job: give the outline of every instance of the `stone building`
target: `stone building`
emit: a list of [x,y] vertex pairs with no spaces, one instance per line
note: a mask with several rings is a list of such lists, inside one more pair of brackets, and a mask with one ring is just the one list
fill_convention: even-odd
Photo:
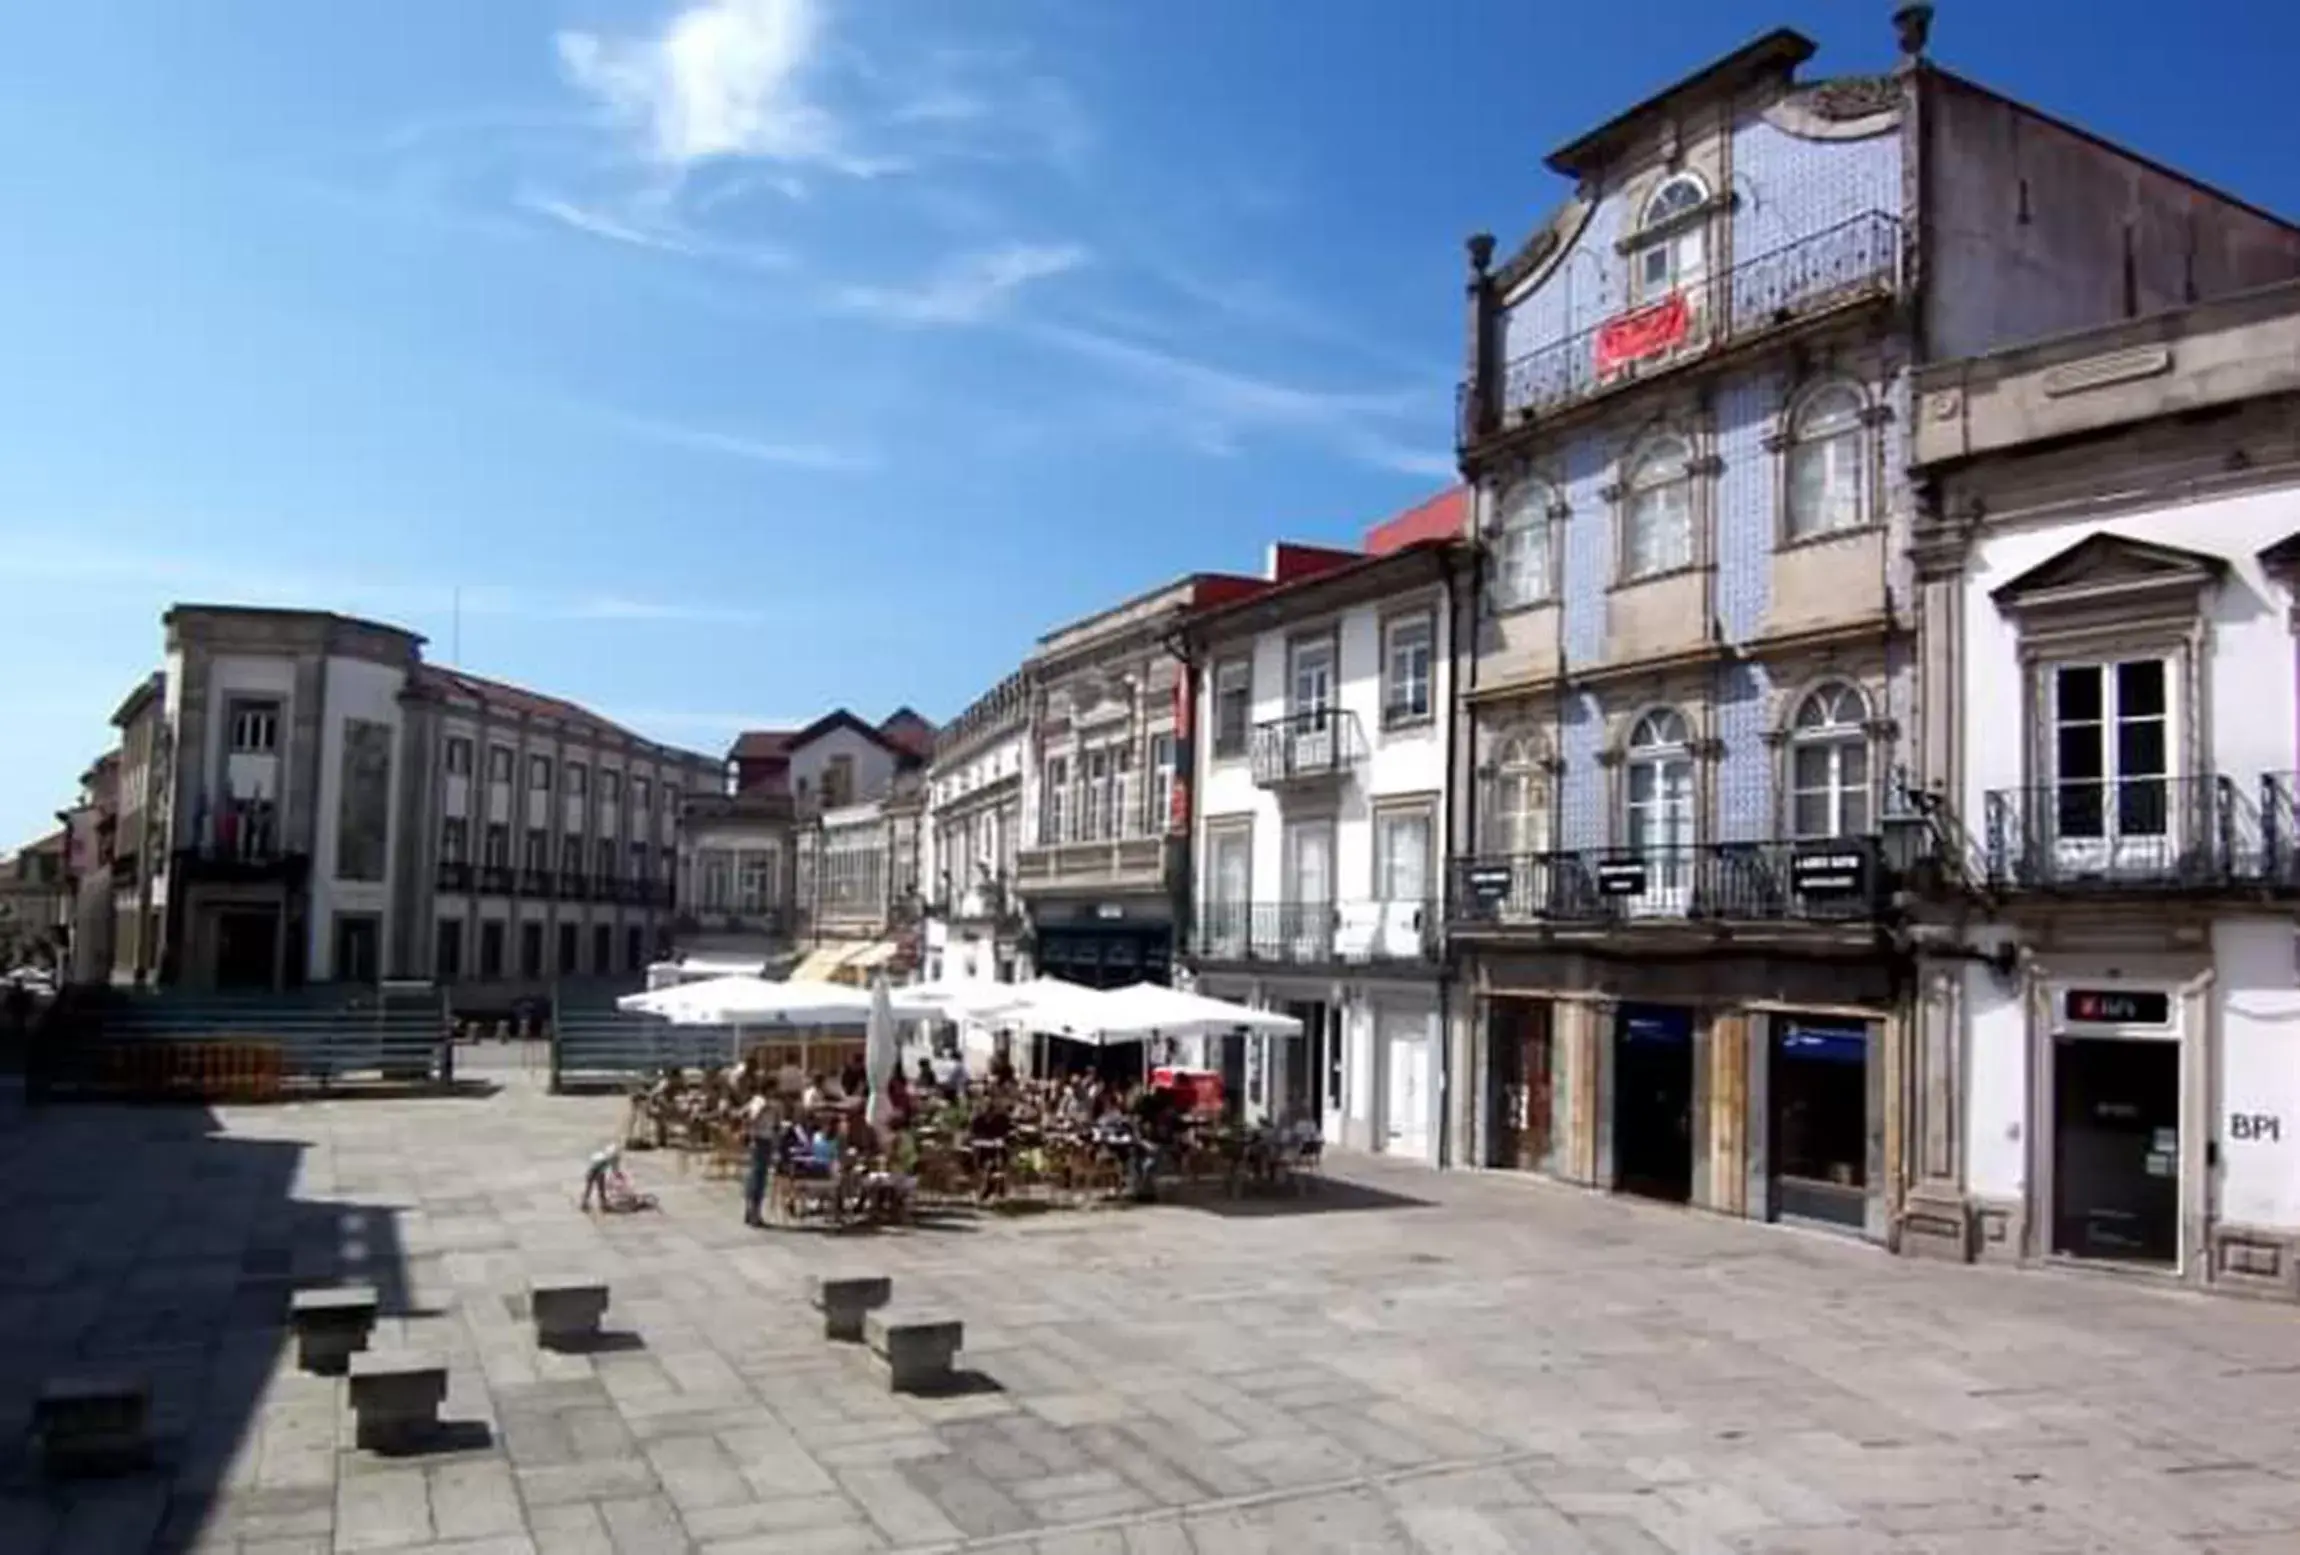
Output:
[[1913,1187],[1903,1237],[1907,1250],[1992,1259],[2108,1263],[2190,1283],[2300,1299],[2300,992],[2294,974],[2300,871],[2294,777],[2300,710],[2293,636],[2300,622],[2300,282],[2290,282],[1916,371],[1912,460],[1927,499],[1915,534],[1922,626],[1921,793],[1947,847],[1921,936]]
[[1467,987],[1448,1122],[1468,1161],[1892,1240],[1908,1171],[1909,993],[1914,970],[1903,887],[1930,834],[1901,796],[1920,695],[1907,455],[1912,373],[1924,365],[2300,275],[2300,230],[1928,61],[1929,5],[1897,14],[1902,60],[1885,74],[1808,78],[1813,41],[1778,29],[1636,104],[1548,157],[1573,192],[1511,252],[1472,240],[1460,448],[1482,554],[1462,704],[1450,929]]
[[1031,682],[1018,670],[978,699],[938,733],[926,777],[927,809],[922,840],[925,969],[930,980],[1013,982],[1028,975],[1023,920],[1015,888],[1017,863],[1023,834],[1024,776],[1030,729]]

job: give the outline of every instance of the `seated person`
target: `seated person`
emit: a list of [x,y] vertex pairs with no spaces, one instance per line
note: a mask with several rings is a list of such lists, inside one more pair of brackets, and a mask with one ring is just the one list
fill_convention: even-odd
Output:
[[849,1059],[840,1071],[838,1079],[839,1089],[845,1098],[856,1098],[861,1096],[867,1091],[869,1084],[867,1068],[861,1057],[857,1055]]
[[833,1104],[831,1096],[824,1076],[818,1074],[811,1077],[802,1092],[801,1105],[804,1110],[811,1113],[827,1108]]

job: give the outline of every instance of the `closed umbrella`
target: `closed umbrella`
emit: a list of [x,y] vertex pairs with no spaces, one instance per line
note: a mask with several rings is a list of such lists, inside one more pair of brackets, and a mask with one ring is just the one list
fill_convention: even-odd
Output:
[[867,1119],[873,1130],[883,1135],[892,1128],[894,1112],[887,1088],[899,1064],[899,1048],[894,1011],[886,978],[883,974],[874,976],[870,994],[870,1006],[865,1029],[865,1059],[870,1095]]

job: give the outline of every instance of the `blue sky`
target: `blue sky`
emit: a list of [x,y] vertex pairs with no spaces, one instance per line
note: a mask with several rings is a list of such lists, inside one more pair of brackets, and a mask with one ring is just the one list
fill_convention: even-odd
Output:
[[[73,0],[0,23],[0,451],[0,849],[37,831],[106,740],[110,709],[160,652],[158,613],[176,598],[302,604],[380,616],[427,633],[468,667],[581,700],[663,739],[716,750],[741,726],[911,703],[938,720],[993,683],[1046,627],[1192,568],[1254,569],[1267,539],[1346,540],[1444,482],[1460,335],[1461,237],[1486,226],[1511,243],[1563,192],[1542,152],[1776,22],[1815,34],[1830,72],[1890,64],[1889,4],[1650,0],[1637,7],[1568,7],[1529,0],[314,0]],[[2176,14],[2133,0],[1949,4],[1935,34],[1942,61],[2281,210],[2300,210],[2285,115],[2300,18],[2263,0],[2198,0]]]

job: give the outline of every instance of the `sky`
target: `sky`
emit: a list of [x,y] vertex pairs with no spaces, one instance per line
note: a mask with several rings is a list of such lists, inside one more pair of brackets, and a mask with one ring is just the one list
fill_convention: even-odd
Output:
[[[1636,7],[1477,0],[76,0],[0,20],[0,806],[0,851],[43,830],[110,737],[109,713],[162,653],[160,614],[175,600],[332,608],[417,629],[434,658],[576,700],[660,740],[716,752],[741,728],[802,722],[833,706],[951,718],[1053,627],[1192,570],[1256,571],[1271,539],[1345,543],[1448,482],[1466,234],[1489,228],[1508,250],[1568,190],[1540,165],[1546,151],[1774,24],[1796,25],[1822,44],[1813,72],[1882,70],[1894,59],[1887,0],[1648,0]],[[2140,0],[1946,0],[1932,50],[1943,63],[2283,212],[2300,212],[2286,113],[2300,14],[2271,0],[2194,0],[2172,14]]]

